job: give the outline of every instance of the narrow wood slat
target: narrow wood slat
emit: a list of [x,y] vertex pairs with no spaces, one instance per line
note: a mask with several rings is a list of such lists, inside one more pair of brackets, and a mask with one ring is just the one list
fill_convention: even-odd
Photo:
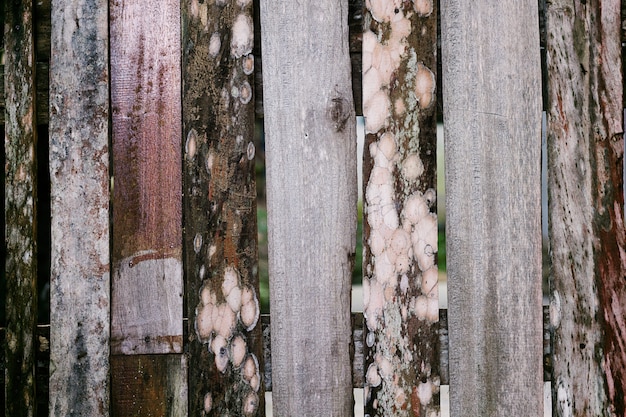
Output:
[[109,94],[107,1],[97,0],[80,3],[62,0],[54,3],[52,14],[55,24],[52,28],[52,59],[50,70],[50,98],[49,161],[51,185],[51,311],[50,360],[53,365],[50,376],[50,415],[57,416],[79,415],[109,416],[109,325],[110,321],[109,224]]
[[[43,63],[37,62],[35,72],[36,94],[35,104],[36,112],[36,121],[37,125],[47,125],[49,120],[49,95],[48,91],[49,87],[49,67],[48,63]],[[4,83],[0,83],[0,125],[5,124],[5,98]],[[0,78],[4,79],[5,67],[4,65],[0,65]]]
[[34,416],[36,412],[34,334],[37,321],[36,246],[35,202],[37,198],[36,185],[37,162],[36,156],[35,73],[34,54],[33,15],[32,3],[14,0],[5,4],[5,55],[7,75],[4,79],[7,100],[4,145],[6,162],[5,167],[5,193],[6,297],[7,343],[2,345],[6,353],[6,378],[4,410],[7,416]]
[[113,212],[111,349],[114,354],[148,354],[182,352],[183,287],[182,282],[182,217],[180,26],[180,10],[178,1],[110,0],[112,134],[114,182],[112,208]]
[[264,393],[261,375],[263,365],[258,284],[255,167],[253,77],[254,70],[252,1],[202,2],[191,0],[183,2],[184,47],[183,66],[184,197],[187,310],[189,321],[189,352],[192,365],[189,370],[189,400],[191,415],[264,416]]
[[363,110],[366,136],[364,158],[364,273],[365,356],[365,413],[373,416],[408,415],[428,415],[439,412],[439,387],[441,383],[438,352],[439,346],[438,323],[439,315],[436,255],[438,234],[436,207],[436,61],[437,13],[434,0],[417,3],[368,2],[363,37]]
[[548,166],[550,243],[552,263],[551,314],[550,318],[553,329],[553,411],[555,416],[584,415],[625,415],[624,391],[626,387],[626,335],[623,330],[626,325],[626,230],[624,223],[623,169],[624,165],[622,52],[620,41],[620,0],[603,0],[584,3],[561,1],[548,2],[547,18],[548,110]]
[[450,353],[450,415],[499,416],[515,413],[526,416],[543,416],[542,354],[541,221],[541,78],[537,3],[511,0],[484,0],[473,2],[451,0],[441,4],[446,174],[446,223]]
[[274,415],[295,416],[305,412],[309,415],[351,415],[353,411],[350,354],[350,287],[355,248],[356,216],[356,149],[355,122],[351,83],[347,19],[347,2],[323,1],[313,3],[280,0],[261,3],[264,102],[266,142],[269,263],[271,296],[270,307],[274,322],[279,325],[272,326],[272,369]]

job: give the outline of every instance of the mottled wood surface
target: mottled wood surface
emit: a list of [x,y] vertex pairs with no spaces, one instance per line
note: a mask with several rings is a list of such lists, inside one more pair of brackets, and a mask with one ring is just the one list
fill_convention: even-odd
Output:
[[252,55],[254,27],[251,1],[202,2],[190,0],[183,5],[183,87],[184,191],[187,312],[189,319],[189,384],[190,411],[192,415],[220,416],[226,414],[233,416],[264,416],[264,391],[261,377],[262,365],[262,347],[258,285],[255,163],[253,77],[256,58]]
[[51,260],[50,411],[50,416],[109,416],[109,326],[110,322],[109,233],[109,93],[107,4],[101,0],[91,0],[86,2],[56,1],[52,10],[53,21],[50,72],[50,128],[49,132],[51,196]]
[[175,1],[156,2],[145,0],[110,0],[112,142],[113,150],[112,288],[111,350],[115,354],[163,353],[182,352],[183,289],[182,276],[182,164],[181,127],[180,16],[179,3]]
[[353,409],[350,352],[350,303],[351,275],[354,261],[356,222],[356,142],[354,108],[352,97],[347,20],[348,11],[347,2],[327,1],[300,3],[289,1],[273,1],[261,3],[261,22],[266,143],[269,268],[271,294],[270,305],[272,317],[272,366],[274,414],[287,416],[300,415],[304,410],[311,415],[351,415]]
[[626,282],[626,231],[624,224],[623,164],[624,160],[622,52],[620,41],[620,0],[585,2],[552,1],[548,3],[546,21],[548,31],[547,44],[548,88],[548,168],[550,241],[553,279],[551,288],[550,319],[553,330],[553,411],[555,416],[587,415],[600,416],[624,415],[626,411],[624,392],[626,388]]
[[475,2],[449,1],[442,3],[441,18],[446,177],[446,221],[450,356],[450,411],[455,416],[501,416],[513,413],[526,416],[543,415],[542,352],[541,224],[541,74],[537,2],[483,0]]
[[363,111],[366,134],[364,158],[364,257],[365,373],[365,413],[374,416],[404,416],[427,415],[439,412],[439,389],[441,382],[439,367],[438,302],[436,186],[436,61],[437,11],[433,0],[414,3],[366,1],[365,28],[363,36]]
[[7,416],[36,416],[36,404],[34,342],[34,333],[37,320],[37,264],[36,229],[37,169],[36,152],[37,140],[35,106],[35,60],[32,3],[13,0],[5,3],[5,37],[4,41],[7,76],[3,79],[7,99],[4,147],[6,161],[4,178],[6,266],[6,344],[1,345],[6,355],[5,403],[3,407]]

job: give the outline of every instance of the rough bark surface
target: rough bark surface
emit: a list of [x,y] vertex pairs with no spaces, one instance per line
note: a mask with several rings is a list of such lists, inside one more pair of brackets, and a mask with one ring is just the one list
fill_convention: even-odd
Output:
[[190,0],[183,4],[184,33],[183,86],[184,189],[185,245],[189,327],[189,392],[190,410],[193,415],[222,416],[225,412],[232,416],[264,416],[264,391],[261,379],[262,367],[262,346],[258,286],[255,168],[253,76],[254,70],[252,1],[201,2]]
[[429,416],[439,414],[439,389],[440,385],[438,320],[439,314],[436,255],[437,251],[438,227],[436,212],[436,51],[437,13],[434,1],[373,1],[366,1],[365,28],[363,36],[363,110],[366,132],[364,175],[367,179],[364,190],[364,311],[366,327],[365,400],[365,413],[374,416]]
[[109,112],[108,33],[106,1],[98,0],[81,1],[56,1],[51,11],[55,25],[52,29],[52,58],[50,70],[50,155],[49,160],[51,184],[51,230],[52,242],[51,255],[50,416],[109,416],[109,310],[110,306],[109,255]]
[[542,351],[541,223],[541,74],[537,2],[483,0],[471,3],[452,0],[442,3],[442,54],[446,173],[446,214],[450,357],[450,411],[455,416],[501,416],[513,413],[526,416],[543,416]]
[[5,190],[6,294],[6,345],[2,345],[6,352],[5,411],[7,416],[34,416],[36,412],[34,334],[37,321],[36,242],[35,206],[36,202],[36,151],[35,88],[35,63],[33,29],[33,10],[32,3],[14,0],[5,5],[5,54],[7,75],[4,79],[7,102],[4,146],[6,158],[5,171]]
[[356,221],[356,141],[348,43],[348,3],[330,0],[311,3],[275,1],[261,3],[261,14],[266,142],[268,225],[272,354],[274,416],[293,416],[303,414],[325,416],[350,416],[353,410],[350,347],[350,310],[351,276],[354,260]]
[[555,416],[612,416],[626,414],[624,394],[626,387],[626,285],[626,231],[624,223],[623,166],[624,161],[622,52],[620,42],[620,0],[582,2],[552,1],[547,4],[547,49],[549,105],[548,110],[549,218],[553,276],[551,288],[550,319],[553,331],[553,411]]
[[180,36],[180,7],[177,1],[112,0],[110,4],[112,134],[114,183],[113,192],[112,300],[111,349],[114,354],[167,353],[182,352],[183,285],[182,280],[182,184]]

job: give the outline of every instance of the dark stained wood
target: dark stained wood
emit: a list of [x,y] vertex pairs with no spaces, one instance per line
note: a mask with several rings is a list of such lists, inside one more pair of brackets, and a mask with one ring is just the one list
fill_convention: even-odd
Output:
[[253,75],[257,63],[252,52],[254,39],[252,1],[201,2],[190,0],[183,2],[183,95],[184,181],[184,200],[187,309],[189,320],[188,342],[190,355],[189,388],[190,414],[198,415],[264,416],[264,391],[261,376],[263,356],[259,304],[257,246],[254,121]]
[[441,382],[439,367],[438,302],[436,187],[436,60],[437,10],[433,1],[423,1],[417,6],[409,2],[395,8],[380,2],[368,2],[363,39],[363,112],[365,119],[366,137],[364,157],[364,269],[365,358],[365,413],[374,416],[402,416],[425,415],[439,412],[439,389]]
[[15,0],[10,0],[5,6],[4,44],[7,75],[4,79],[7,102],[4,144],[6,162],[5,167],[5,186],[6,297],[6,344],[1,345],[6,355],[5,403],[4,408],[7,417],[36,416],[36,407],[34,334],[37,321],[36,246],[36,202],[37,198],[36,181],[37,164],[36,157],[37,137],[35,115],[35,71],[32,3]]
[[50,303],[51,313],[50,358],[51,364],[49,405],[50,415],[59,417],[72,415],[109,416],[109,326],[110,322],[109,211],[109,75],[107,9],[105,0],[94,0],[85,2],[55,1],[52,13],[55,24],[52,30],[52,57],[50,72],[50,98],[49,160],[51,196],[51,252]]
[[553,276],[551,292],[550,319],[553,330],[553,412],[555,416],[585,415],[604,416],[625,414],[626,366],[626,281],[626,229],[624,225],[624,164],[622,48],[620,42],[620,0],[599,0],[576,3],[561,1],[548,2],[547,15],[548,119],[548,167],[550,244]]
[[167,353],[182,352],[183,285],[182,280],[182,194],[180,32],[180,9],[177,1],[110,0],[111,93],[113,164],[113,195],[112,296],[111,349],[114,354]]
[[111,398],[112,402],[111,417],[143,417],[150,416],[177,417],[190,415],[187,410],[186,374],[187,366],[185,356],[181,354],[172,354],[168,355],[136,355],[132,356],[116,355],[111,357],[111,370],[116,379],[111,388]]
[[498,416],[511,414],[537,417],[543,415],[542,309],[541,240],[541,76],[537,2],[521,2],[514,0],[484,0],[472,2],[449,0],[441,4],[442,62],[446,173],[446,226],[450,353],[450,413],[455,416]]
[[[37,62],[36,65],[35,75],[36,93],[35,105],[36,111],[36,121],[37,125],[47,125],[49,120],[49,96],[48,92],[49,86],[49,65],[46,63]],[[4,83],[0,83],[0,125],[5,124],[5,102]],[[5,66],[0,64],[0,78],[4,79]]]

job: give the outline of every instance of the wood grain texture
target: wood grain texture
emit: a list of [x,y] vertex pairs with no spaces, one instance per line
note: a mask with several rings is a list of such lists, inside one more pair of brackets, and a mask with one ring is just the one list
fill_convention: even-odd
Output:
[[110,5],[112,141],[114,186],[113,191],[112,299],[111,348],[113,353],[129,354],[182,352],[183,287],[182,282],[182,163],[181,131],[180,14],[179,3],[175,1],[156,2],[145,0],[111,0]]
[[624,392],[626,388],[626,337],[624,333],[626,302],[626,231],[624,224],[623,165],[624,161],[622,52],[620,42],[620,0],[577,3],[561,1],[549,1],[547,10],[548,116],[549,228],[553,275],[550,307],[554,349],[553,362],[553,411],[555,416],[587,415],[602,416],[624,415],[626,411]]
[[259,314],[255,168],[253,76],[254,70],[252,1],[201,2],[190,0],[183,4],[184,44],[183,73],[184,177],[185,197],[184,201],[187,307],[189,322],[189,384],[190,412],[194,415],[264,416],[264,391],[261,377],[263,353]]
[[52,13],[55,24],[52,29],[52,59],[50,69],[50,127],[51,231],[52,240],[51,257],[50,416],[109,416],[109,325],[110,321],[109,230],[109,93],[107,4],[101,0],[55,2]]
[[37,167],[36,154],[37,138],[35,114],[35,57],[33,27],[33,4],[16,0],[7,2],[5,6],[5,54],[7,75],[4,79],[7,100],[4,144],[5,156],[5,195],[6,289],[6,344],[2,346],[6,351],[6,377],[4,410],[7,416],[35,416],[36,412],[34,334],[37,321],[37,289],[36,204],[37,196],[36,183]]
[[542,353],[542,330],[540,181],[541,169],[541,81],[537,3],[528,2],[484,0],[476,2],[448,1],[442,4],[441,16],[447,210],[446,217],[450,354],[450,415],[501,416],[513,412],[526,416],[539,416],[543,414]]
[[350,348],[350,301],[351,275],[354,261],[356,221],[356,141],[348,43],[347,2],[328,0],[314,3],[283,1],[264,2],[261,6],[264,102],[266,140],[268,228],[272,351],[272,362],[274,415],[285,416],[299,415],[305,410],[308,415],[349,416],[353,411]]
[[171,417],[179,417],[193,415],[188,413],[186,376],[187,372],[187,363],[185,355],[179,354],[171,354],[167,355],[116,355],[111,357],[111,366],[112,372],[116,377],[116,383],[111,386],[111,417],[144,417],[148,416]]
[[364,254],[364,311],[366,327],[365,384],[365,413],[372,416],[402,416],[439,414],[439,389],[440,385],[438,320],[439,316],[436,255],[438,234],[436,207],[436,56],[437,12],[434,1],[412,2],[384,2],[366,1],[365,30],[363,37],[363,113],[365,118],[366,138],[364,157]]

